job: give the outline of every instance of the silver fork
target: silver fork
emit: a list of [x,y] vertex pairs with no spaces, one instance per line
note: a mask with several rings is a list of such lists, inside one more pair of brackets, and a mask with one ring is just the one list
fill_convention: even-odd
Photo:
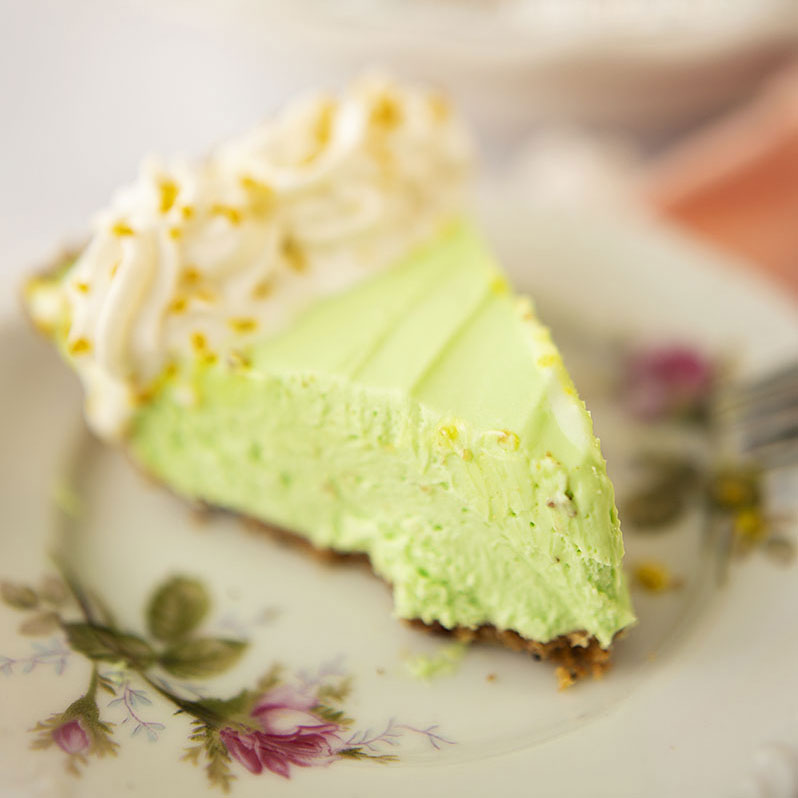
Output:
[[721,390],[714,407],[713,419],[720,452],[744,458],[762,469],[766,503],[770,511],[792,517],[794,525],[798,516],[798,360],[758,380],[729,386]]
[[794,362],[756,381],[733,385],[723,390],[717,400],[716,415],[724,444],[728,443],[735,451],[769,469],[798,465],[798,362]]

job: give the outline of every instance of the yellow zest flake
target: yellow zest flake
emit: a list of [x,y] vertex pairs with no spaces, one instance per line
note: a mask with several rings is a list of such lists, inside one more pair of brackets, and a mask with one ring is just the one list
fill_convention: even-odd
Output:
[[518,435],[514,432],[509,430],[504,429],[499,431],[498,440],[501,445],[514,451],[519,449],[520,444],[520,440]]
[[177,377],[180,370],[178,364],[174,361],[170,361],[165,366],[157,377],[148,385],[139,390],[136,394],[136,401],[141,404],[151,402],[157,395],[161,394],[164,388],[169,382]]
[[304,253],[301,248],[294,239],[288,237],[283,241],[282,248],[283,255],[287,261],[290,268],[295,271],[300,273],[306,270],[307,264],[307,260]]
[[186,205],[181,208],[181,214],[184,220],[188,221],[188,220],[192,219],[195,214],[195,210],[193,206],[189,205]]
[[553,354],[548,354],[542,356],[537,359],[537,364],[539,368],[547,368],[555,366],[557,363],[557,356]]
[[232,368],[236,370],[241,370],[249,368],[251,365],[249,358],[236,350],[231,350],[227,356],[227,361]]
[[120,220],[115,223],[111,228],[112,235],[113,234],[120,237],[134,236],[135,232],[131,226],[124,221]]
[[241,223],[243,216],[241,211],[237,208],[224,204],[218,203],[211,206],[211,213],[216,215],[223,216],[233,225],[237,225]]
[[645,590],[656,593],[666,591],[679,586],[679,580],[674,579],[669,570],[665,565],[655,561],[644,561],[635,566],[633,573],[636,582]]
[[168,213],[175,203],[179,190],[178,185],[173,181],[169,179],[165,179],[159,182],[160,200],[160,204],[159,209],[162,214]]
[[770,531],[768,522],[760,511],[753,508],[739,510],[734,517],[733,527],[735,536],[740,542],[747,543],[758,543],[766,539]]
[[452,111],[451,106],[447,98],[439,93],[433,93],[428,97],[428,102],[431,113],[436,121],[442,123],[450,119]]
[[195,285],[199,283],[201,279],[201,273],[194,267],[189,266],[183,269],[181,275],[181,281],[188,285]]
[[218,359],[216,354],[208,349],[208,345],[207,340],[204,334],[200,332],[194,332],[191,336],[191,345],[203,364],[212,365],[216,363]]
[[216,295],[209,289],[200,287],[193,291],[192,295],[194,299],[208,303],[212,303],[216,301]]
[[252,289],[252,297],[255,299],[265,299],[272,293],[274,286],[272,280],[266,279],[258,282]]
[[333,124],[337,107],[335,101],[331,100],[327,100],[321,106],[314,131],[318,143],[324,147],[328,144],[332,136]]
[[233,331],[237,333],[244,334],[252,332],[257,328],[257,324],[256,320],[250,317],[237,317],[228,319],[228,324]]
[[462,450],[461,456],[464,461],[469,462],[473,460],[474,457],[472,449],[466,448]]
[[370,120],[373,125],[386,129],[392,129],[398,126],[402,120],[402,111],[399,103],[395,98],[386,93],[377,99],[371,110],[370,116]]
[[207,352],[207,340],[204,334],[200,332],[195,332],[191,334],[191,345],[197,354]]
[[306,165],[311,163],[319,157],[324,151],[332,138],[333,125],[337,106],[333,100],[328,99],[321,104],[318,114],[314,124],[313,137],[313,144],[311,148],[300,161],[301,164]]
[[441,424],[438,429],[438,436],[444,440],[452,442],[458,439],[459,432],[456,426],[452,424]]
[[263,183],[248,175],[243,175],[240,179],[240,183],[243,188],[248,191],[260,191],[264,190],[271,191],[271,189],[267,184]]
[[88,294],[90,290],[90,285],[86,282],[79,281],[74,283],[75,289],[81,293]]
[[240,178],[240,183],[245,190],[249,193],[249,208],[256,214],[263,215],[271,211],[274,206],[275,198],[275,191],[267,184],[257,180],[251,176],[245,175]]
[[177,314],[183,313],[187,308],[188,302],[185,297],[178,297],[171,302],[169,306],[169,312]]
[[121,264],[121,261],[116,261],[110,270],[110,276],[111,278],[115,277]]
[[152,401],[155,395],[155,391],[152,387],[148,387],[139,390],[135,394],[135,402],[140,405],[144,405]]
[[182,236],[182,230],[178,227],[175,226],[170,228],[168,232],[169,236],[174,240],[180,239]]
[[501,275],[497,275],[491,280],[490,289],[495,295],[503,295],[509,293],[509,285],[505,277]]
[[563,384],[563,390],[568,396],[573,397],[577,397],[577,392],[571,384]]
[[86,337],[80,337],[75,340],[69,345],[68,350],[71,355],[75,356],[87,354],[93,349],[91,343]]
[[447,448],[454,448],[458,450],[461,448],[458,443],[460,437],[461,431],[457,423],[453,421],[443,421],[437,425],[436,434],[439,444]]
[[760,474],[754,469],[740,468],[725,468],[714,476],[710,485],[710,492],[713,503],[721,508],[728,510],[736,510],[758,506],[760,499]]

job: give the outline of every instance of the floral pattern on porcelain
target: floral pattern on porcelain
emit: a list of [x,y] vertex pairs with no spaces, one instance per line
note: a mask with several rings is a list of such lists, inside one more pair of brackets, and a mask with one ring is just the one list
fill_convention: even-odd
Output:
[[[275,665],[254,685],[229,698],[210,697],[200,682],[234,668],[248,647],[245,640],[201,635],[200,626],[210,609],[209,593],[199,581],[185,576],[173,576],[155,591],[146,607],[147,636],[140,636],[119,628],[97,597],[90,597],[70,574],[62,581],[50,578],[38,588],[4,582],[1,595],[6,604],[26,614],[19,631],[36,637],[60,629],[64,635],[45,644],[34,642],[34,654],[22,658],[0,657],[0,673],[10,676],[50,664],[60,675],[74,654],[91,661],[91,674],[86,691],[69,706],[33,726],[33,749],[60,749],[68,771],[77,776],[93,757],[115,756],[120,745],[115,736],[118,728],[127,724],[133,736],[142,734],[155,743],[166,724],[145,718],[144,708],[153,706],[153,693],[192,720],[184,760],[204,768],[210,784],[228,792],[241,770],[257,775],[268,773],[290,779],[294,768],[326,767],[342,759],[369,759],[384,763],[398,760],[396,751],[404,734],[421,736],[436,750],[455,743],[439,733],[436,725],[420,728],[390,720],[381,733],[357,730],[343,708],[353,681],[342,669],[340,658],[321,666],[315,675]],[[106,718],[112,708],[117,710],[115,721]],[[103,704],[101,693],[111,695],[111,700]]]

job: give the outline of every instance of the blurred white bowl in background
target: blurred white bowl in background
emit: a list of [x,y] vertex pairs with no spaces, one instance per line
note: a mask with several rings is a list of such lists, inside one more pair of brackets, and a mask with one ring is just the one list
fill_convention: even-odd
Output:
[[746,95],[798,42],[798,8],[794,0],[650,0],[379,0],[291,0],[244,0],[195,2],[169,0],[157,3],[157,11],[234,35],[261,36],[266,49],[278,47],[292,54],[285,61],[286,73],[291,71],[291,56],[304,66],[313,60],[333,72],[360,70],[364,63],[378,63],[412,77],[435,80],[451,91],[483,128],[504,138],[516,138],[542,118],[619,125],[644,132],[674,129]]

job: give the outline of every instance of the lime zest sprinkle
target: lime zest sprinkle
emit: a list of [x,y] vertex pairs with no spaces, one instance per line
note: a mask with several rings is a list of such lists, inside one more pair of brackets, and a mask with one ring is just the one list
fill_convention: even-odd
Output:
[[191,285],[199,283],[201,279],[201,274],[198,269],[192,266],[188,266],[181,272],[181,280],[185,283]]
[[84,337],[79,337],[69,344],[68,350],[71,355],[76,356],[90,353],[92,349],[91,341]]
[[388,93],[385,93],[377,99],[372,107],[369,119],[374,126],[388,130],[394,129],[400,125],[402,121],[402,111],[400,106],[396,99]]
[[548,368],[552,367],[556,365],[558,360],[557,356],[553,354],[541,355],[537,360],[538,367],[543,368]]
[[257,322],[254,318],[248,317],[234,317],[229,319],[228,320],[228,324],[233,331],[240,334],[244,334],[252,332],[257,328]]
[[179,186],[172,179],[166,178],[159,182],[160,201],[159,205],[159,209],[162,214],[168,213],[174,205],[179,192]]
[[199,353],[203,353],[207,351],[207,338],[202,332],[193,332],[190,337],[191,345],[195,352]]
[[211,213],[225,218],[233,225],[239,225],[243,219],[243,215],[240,209],[226,204],[217,203],[211,206]]
[[112,225],[111,229],[111,233],[119,237],[126,237],[135,235],[135,232],[131,226],[126,222],[121,219]]
[[296,241],[292,237],[288,237],[283,241],[282,248],[283,254],[290,268],[299,273],[304,272],[307,267],[307,260],[303,251]]

